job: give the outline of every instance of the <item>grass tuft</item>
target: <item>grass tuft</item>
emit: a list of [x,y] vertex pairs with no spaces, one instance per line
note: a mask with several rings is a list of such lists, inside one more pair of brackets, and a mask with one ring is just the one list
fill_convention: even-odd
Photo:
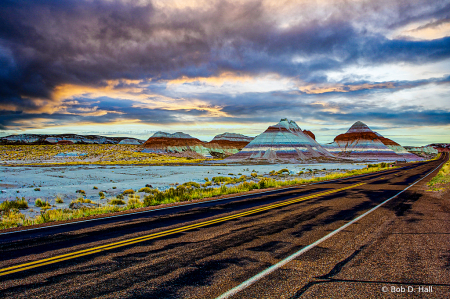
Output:
[[38,207],[46,209],[44,208],[50,208],[51,205],[50,204],[48,201],[43,201],[42,199],[38,198],[35,201],[35,206]]
[[3,212],[8,212],[12,210],[13,209],[21,210],[22,209],[26,209],[28,208],[28,204],[24,197],[20,198],[22,199],[16,198],[18,199],[14,200],[9,201],[7,200],[1,203],[0,204],[0,211]]

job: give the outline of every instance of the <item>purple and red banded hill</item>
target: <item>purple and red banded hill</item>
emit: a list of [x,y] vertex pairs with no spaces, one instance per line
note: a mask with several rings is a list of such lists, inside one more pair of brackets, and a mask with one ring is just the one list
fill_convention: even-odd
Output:
[[223,158],[234,154],[238,152],[248,144],[254,138],[243,135],[234,133],[226,133],[215,136],[214,139],[209,142],[204,142],[187,134],[181,132],[177,132],[172,134],[163,132],[157,132],[147,140],[143,145],[145,151],[159,153],[181,153],[188,156],[201,158],[201,156]]
[[408,160],[406,161],[422,160],[422,158],[416,155],[409,153],[404,147],[392,140],[384,137],[376,132],[372,131],[367,125],[360,121],[356,121],[346,133],[338,135],[334,140],[334,142],[324,145],[325,148],[332,153],[340,157],[361,160],[383,160],[387,161]]
[[263,133],[259,135],[238,153],[225,159],[229,162],[247,162],[251,161],[272,162],[297,162],[318,161],[335,160],[333,155],[326,150],[318,143],[314,140],[314,136],[310,131],[309,133],[302,131],[298,125],[293,121],[285,118],[280,120],[278,124],[268,127]]

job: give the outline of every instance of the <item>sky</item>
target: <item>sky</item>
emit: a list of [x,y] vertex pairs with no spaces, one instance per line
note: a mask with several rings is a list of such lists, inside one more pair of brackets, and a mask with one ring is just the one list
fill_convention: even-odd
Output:
[[0,136],[25,133],[52,134],[70,133],[136,137],[145,140],[157,131],[173,132],[182,131],[207,142],[220,133],[231,132],[255,136],[283,118],[293,119],[303,129],[311,130],[320,143],[332,142],[335,136],[345,132],[356,121],[363,121],[373,130],[403,145],[423,145],[440,142],[450,142],[450,1],[386,0],[321,0],[277,1],[117,0],[1,0],[0,8]]

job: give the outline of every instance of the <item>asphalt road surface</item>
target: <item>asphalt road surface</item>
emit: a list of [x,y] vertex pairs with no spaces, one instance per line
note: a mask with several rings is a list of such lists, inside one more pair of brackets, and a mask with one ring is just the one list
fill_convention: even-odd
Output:
[[[445,154],[439,160],[411,165],[374,174],[324,183],[304,186],[199,205],[90,222],[0,236],[0,298],[215,298],[231,290],[237,290],[231,298],[450,298],[450,206],[448,193],[437,196],[423,187],[449,155]],[[307,247],[390,198],[388,202],[315,246]],[[268,268],[282,261],[305,248],[310,249],[269,273]],[[244,288],[239,285],[261,273],[268,273]]]

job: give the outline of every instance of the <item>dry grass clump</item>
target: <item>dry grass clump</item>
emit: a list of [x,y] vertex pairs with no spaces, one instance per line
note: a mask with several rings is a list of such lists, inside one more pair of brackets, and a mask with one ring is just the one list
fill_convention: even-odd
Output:
[[20,198],[22,199],[16,198],[16,200],[10,200],[12,201],[7,200],[1,203],[0,204],[0,212],[8,212],[13,209],[21,210],[22,209],[27,209],[28,207],[28,203],[25,199],[24,197]]
[[14,209],[6,212],[2,212],[1,214],[0,225],[0,229],[4,229],[14,227],[21,226],[24,224],[25,218],[26,218],[24,214],[20,213],[18,210]]
[[[212,178],[211,181],[215,183],[216,184],[224,183],[227,184],[234,184],[242,182],[246,180],[248,178],[244,175],[240,176],[242,177],[236,178],[221,176],[217,176]],[[205,184],[208,183],[207,181]]]
[[446,162],[448,163],[445,163],[436,176],[432,178],[428,184],[429,188],[430,187],[429,191],[439,191],[443,190],[448,189],[450,188],[450,161]]
[[149,187],[145,187],[141,188],[137,191],[140,192],[151,193],[153,189],[152,189]]
[[38,197],[35,201],[35,206],[38,207],[46,209],[44,208],[50,208],[51,205],[50,204],[48,201],[45,201],[39,198]]
[[108,203],[112,205],[125,205],[125,201],[122,199],[117,198],[113,198],[109,200]]
[[192,182],[187,182],[182,184],[182,186],[189,187],[197,188],[201,188],[201,185],[198,183],[194,182],[190,181]]
[[80,197],[75,200],[71,201],[70,205],[69,203],[69,208],[73,208],[79,203],[83,204],[84,203],[93,204],[95,203],[91,200],[87,198]]
[[140,196],[138,195],[129,197],[127,203],[127,207],[130,209],[143,207],[143,202],[140,201]]
[[134,194],[136,192],[132,189],[129,189],[125,190],[121,193],[124,195],[130,194]]
[[76,190],[76,193],[83,194],[81,195],[86,196],[86,192],[83,190]]

